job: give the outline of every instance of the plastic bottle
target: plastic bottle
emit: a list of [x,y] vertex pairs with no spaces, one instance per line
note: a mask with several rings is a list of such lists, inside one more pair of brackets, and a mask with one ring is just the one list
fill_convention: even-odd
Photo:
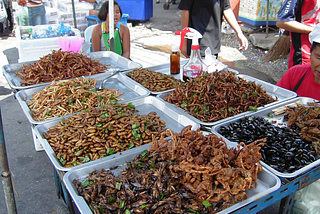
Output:
[[38,25],[36,30],[38,32],[36,32],[39,36],[39,38],[48,38],[48,36],[46,32],[46,27],[42,25]]
[[65,28],[66,30],[65,31],[65,35],[70,36],[71,32],[71,27],[69,26]]
[[208,68],[206,64],[202,61],[200,53],[199,38],[202,38],[202,35],[196,30],[192,28],[186,27],[181,32],[181,39],[180,50],[182,49],[184,41],[184,38],[191,39],[192,39],[191,52],[190,58],[188,62],[183,66],[183,81],[187,81],[191,78],[194,78],[201,74],[206,73],[208,72]]
[[29,34],[28,38],[30,39],[33,39],[32,32],[32,28],[28,28],[28,36]]
[[60,36],[64,36],[66,32],[66,30],[64,24],[65,23],[60,23],[60,25],[57,30],[57,35]]
[[50,39],[51,35],[52,27],[51,26],[47,26],[49,27],[46,29],[46,34]]
[[172,48],[172,52],[170,56],[170,73],[174,75],[180,73],[180,59],[179,46],[173,45]]
[[56,37],[56,35],[55,30],[51,27],[53,26],[48,26],[48,28],[46,30],[46,34],[48,37],[49,38]]

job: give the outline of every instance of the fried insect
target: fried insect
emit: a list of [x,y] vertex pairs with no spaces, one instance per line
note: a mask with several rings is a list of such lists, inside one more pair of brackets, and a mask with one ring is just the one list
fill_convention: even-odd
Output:
[[123,213],[126,209],[136,213],[215,213],[227,208],[231,204],[247,198],[246,189],[250,189],[257,185],[257,173],[262,170],[260,163],[259,145],[251,144],[247,146],[242,144],[243,148],[228,149],[225,142],[214,134],[204,135],[200,130],[192,131],[190,126],[185,128],[179,133],[173,133],[170,129],[166,132],[172,139],[165,138],[164,132],[159,140],[153,139],[152,146],[133,159],[117,177],[110,171],[101,170],[93,172],[83,181],[77,180],[73,181],[80,195],[84,197],[88,205],[93,209],[94,213]]
[[67,79],[96,74],[102,73],[107,71],[107,65],[100,64],[99,60],[94,60],[80,53],[65,52],[60,49],[58,51],[54,50],[52,53],[40,58],[38,61],[31,64],[24,64],[22,68],[18,71],[13,72],[18,76],[22,79],[20,84],[25,86]]
[[178,85],[175,90],[170,93],[164,100],[177,106],[185,110],[193,116],[204,122],[214,122],[223,119],[251,110],[256,110],[257,107],[260,107],[273,102],[277,100],[270,95],[263,89],[261,85],[257,85],[256,83],[248,81],[236,76],[235,72],[226,71],[222,72],[215,72],[199,76],[182,85]]
[[101,90],[94,90],[96,84],[96,80],[89,78],[88,80],[84,77],[70,80],[64,80],[56,82],[54,81],[48,86],[45,87],[42,91],[35,93],[31,99],[26,102],[31,112],[32,117],[36,121],[42,121],[51,119],[63,116],[70,114],[76,113],[91,107],[98,107],[109,103],[113,103],[117,102],[119,96],[123,95],[123,93],[118,93],[118,89],[111,89],[105,88]]
[[151,91],[155,92],[159,92],[164,91],[175,88],[176,87],[181,84],[182,84],[182,81],[177,79],[172,76],[161,73],[143,68],[137,68],[139,69],[135,69],[128,73],[126,75],[140,84]]
[[110,155],[149,143],[151,143],[153,135],[156,139],[160,139],[160,134],[164,132],[166,124],[154,111],[146,115],[142,115],[136,114],[134,105],[115,104],[113,105],[106,105],[100,108],[90,108],[61,121],[57,125],[50,127],[48,131],[43,133],[43,136],[48,142],[54,151],[62,166],[69,168],[75,166]]
[[308,141],[312,141],[313,146],[318,154],[320,154],[320,105],[319,103],[315,103],[309,102],[306,106],[302,105],[299,105],[295,107],[287,107],[285,113],[285,117],[288,121],[288,127],[295,130],[296,131],[300,134],[302,138],[306,139]]

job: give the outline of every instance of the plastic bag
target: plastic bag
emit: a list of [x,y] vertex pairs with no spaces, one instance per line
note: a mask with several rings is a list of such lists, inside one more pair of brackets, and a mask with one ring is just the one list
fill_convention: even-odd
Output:
[[21,6],[19,6],[18,13],[18,22],[19,26],[28,26],[28,13],[25,7]]
[[58,41],[57,39],[58,44],[61,49],[61,51],[71,51],[73,53],[77,53],[79,52],[84,41],[84,38],[80,37],[77,37],[73,38],[70,42],[65,36],[63,37],[58,37]]
[[320,187],[320,180],[318,180],[300,190],[296,192],[295,197],[294,203],[292,211],[292,214],[320,214],[320,202],[318,198],[319,197]]
[[2,1],[4,0],[0,0],[0,23],[5,23],[7,19],[7,14],[4,2]]
[[208,72],[211,73],[217,71],[215,70],[221,71],[227,68],[228,66],[224,64],[218,60],[217,60],[215,55],[212,55],[211,49],[208,47],[205,51],[205,57],[204,61],[207,66],[208,66]]

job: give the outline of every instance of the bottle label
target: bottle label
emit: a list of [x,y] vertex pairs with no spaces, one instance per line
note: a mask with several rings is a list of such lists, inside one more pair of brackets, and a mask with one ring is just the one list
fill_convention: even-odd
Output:
[[200,70],[198,71],[202,70],[201,67],[202,66],[192,65],[189,67],[193,70]]
[[193,78],[201,74],[201,71],[197,70],[189,71],[191,70],[185,70],[187,71],[183,71],[184,75],[188,76]]

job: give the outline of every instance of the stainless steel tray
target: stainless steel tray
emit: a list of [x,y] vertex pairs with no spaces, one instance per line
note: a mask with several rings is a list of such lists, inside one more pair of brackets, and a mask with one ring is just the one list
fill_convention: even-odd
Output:
[[124,71],[137,68],[141,68],[142,66],[140,63],[136,62],[133,61],[119,55],[111,51],[100,51],[96,52],[91,52],[88,54],[86,54],[90,57],[91,57],[96,60],[99,59],[99,62],[103,64],[109,64],[111,65],[107,67],[111,70],[119,69],[122,71]]
[[[283,116],[276,117],[272,119],[268,117],[268,114],[272,112],[272,110],[276,109],[280,107],[296,103],[301,103],[305,105],[309,102],[320,102],[318,101],[310,98],[302,97],[297,97],[297,98],[289,100],[279,104],[266,108],[262,111],[249,115],[245,115],[247,116],[251,116],[262,117],[268,120],[271,120],[278,123],[272,123],[276,126],[279,122],[281,124],[280,126],[286,125],[283,121]],[[291,178],[298,176],[302,174],[316,166],[320,165],[320,158],[312,163],[292,173],[283,173],[276,170],[271,167],[267,164],[263,162],[261,162],[263,166],[276,175],[280,177]],[[231,123],[238,121],[241,118],[234,118],[234,119],[221,123],[211,128],[211,132],[224,139],[225,141],[230,142],[229,140],[228,140],[223,136],[218,133],[218,132],[222,126],[227,126]]]
[[[185,59],[180,61],[180,73],[178,74],[172,75],[174,74],[170,74],[170,63],[167,63],[153,66],[147,67],[146,68],[146,69],[173,76],[173,77],[182,81],[183,81],[183,66],[187,63],[189,59]],[[171,91],[175,89],[170,89],[168,90],[167,90],[159,92],[150,91],[150,93],[154,95],[157,95]],[[235,70],[230,68],[225,68],[237,74],[239,74],[239,72]],[[125,75],[133,70],[128,70],[122,73],[124,74]],[[136,83],[140,85],[141,84],[137,82]],[[144,86],[141,85],[143,88]]]
[[[76,205],[79,211],[84,214],[92,212],[82,196],[79,195],[77,190],[74,184],[73,185],[73,180],[77,179],[81,181],[85,180],[88,175],[95,170],[99,170],[103,168],[107,170],[115,166],[119,166],[118,168],[111,171],[116,175],[125,169],[126,163],[131,161],[138,155],[143,151],[147,149],[151,145],[145,145],[140,147],[136,150],[125,156],[119,156],[111,160],[103,159],[98,160],[98,161],[86,164],[78,168],[74,168],[66,173],[63,178],[65,184],[68,191]],[[259,172],[257,182],[258,184],[256,188],[245,191],[248,195],[247,199],[238,203],[232,205],[228,208],[218,213],[223,214],[230,213],[246,205],[275,191],[280,188],[281,184],[280,179],[264,168],[263,171]]]
[[[275,98],[276,98],[277,96],[278,100],[274,102],[258,108],[258,112],[262,110],[267,107],[275,105],[285,101],[296,97],[297,95],[295,92],[282,88],[272,84],[255,78],[247,75],[242,75],[240,74],[236,76],[243,78],[245,80],[254,82],[258,85],[259,85],[263,86],[261,87],[266,90],[268,94]],[[255,113],[255,112],[248,111],[236,115],[231,117],[226,118],[218,121],[212,122],[204,122],[192,116],[193,119],[198,123],[205,126],[212,126],[235,118],[239,118],[248,115]],[[157,95],[160,99],[163,99],[168,96],[170,92],[167,92]],[[187,112],[182,109],[178,107],[177,106],[179,113],[183,114],[180,111],[185,112],[185,114],[189,114]],[[170,104],[173,105],[175,104]]]
[[[124,101],[119,101],[119,103],[128,101],[139,97],[148,96],[150,93],[150,91],[146,89],[135,84],[135,82],[127,78],[124,75],[118,74],[109,79],[103,84],[103,88],[115,89],[119,89],[118,93],[125,93],[118,98],[124,98]],[[29,108],[26,102],[30,100],[36,92],[39,92],[45,88],[45,86],[41,86],[22,90],[17,92],[15,95],[23,111],[31,124],[42,124],[52,120],[60,119],[65,116],[60,117],[49,120],[41,121],[35,121],[32,116]],[[97,85],[98,87],[105,78],[105,76],[90,76],[87,78],[93,78],[97,80]]]
[[[110,64],[110,66],[108,66],[108,70],[104,73],[96,74],[89,77],[95,78],[93,77],[97,76],[99,77],[101,76],[106,77],[111,74],[109,73],[112,71],[120,69],[121,71],[125,71],[131,69],[143,67],[140,63],[134,62],[110,51],[102,51],[98,52],[94,52],[87,55],[95,60],[100,59],[99,61],[103,64]],[[21,83],[22,80],[17,75],[12,72],[17,71],[23,67],[23,64],[31,64],[38,61],[28,61],[30,62],[17,63],[5,65],[2,67],[2,71],[10,87],[15,90],[21,90],[39,86],[48,85],[52,82],[38,84],[27,86],[22,86]]]
[[[175,132],[179,132],[186,126],[191,125],[193,130],[195,130],[201,126],[194,122],[189,118],[183,115],[178,114],[169,107],[166,103],[161,100],[157,98],[152,96],[144,97],[135,99],[130,101],[134,106],[135,104],[136,109],[140,115],[147,114],[151,112],[156,112],[159,117],[166,123],[166,127],[170,129]],[[62,166],[56,157],[56,155],[47,140],[43,137],[43,133],[48,131],[50,127],[53,127],[61,121],[59,120],[55,120],[50,122],[45,123],[35,126],[34,130],[37,137],[40,141],[46,153],[56,169],[62,171],[69,171],[71,168],[67,168]],[[126,156],[131,153],[139,147],[138,147],[119,153],[109,156],[102,158],[103,159],[113,159],[119,156]],[[69,115],[64,118],[68,118],[72,115]],[[80,166],[76,166],[72,168],[77,168]],[[129,102],[124,102],[129,104]]]
[[[157,72],[165,74],[170,75],[170,68],[170,64],[169,63],[163,64],[162,64],[154,66],[144,68],[146,69]],[[144,88],[146,88],[143,86],[139,83],[135,81],[129,77],[128,78],[127,73],[131,72],[133,69],[125,71],[123,73],[126,77],[127,78],[133,81],[138,85]],[[177,79],[180,80],[182,79],[182,66],[180,66],[180,73],[175,75],[171,75],[172,76]],[[156,95],[160,94],[174,90],[175,89],[170,89],[168,90],[162,91],[160,92],[150,91],[150,94]],[[185,63],[189,60],[185,60],[180,63]]]

